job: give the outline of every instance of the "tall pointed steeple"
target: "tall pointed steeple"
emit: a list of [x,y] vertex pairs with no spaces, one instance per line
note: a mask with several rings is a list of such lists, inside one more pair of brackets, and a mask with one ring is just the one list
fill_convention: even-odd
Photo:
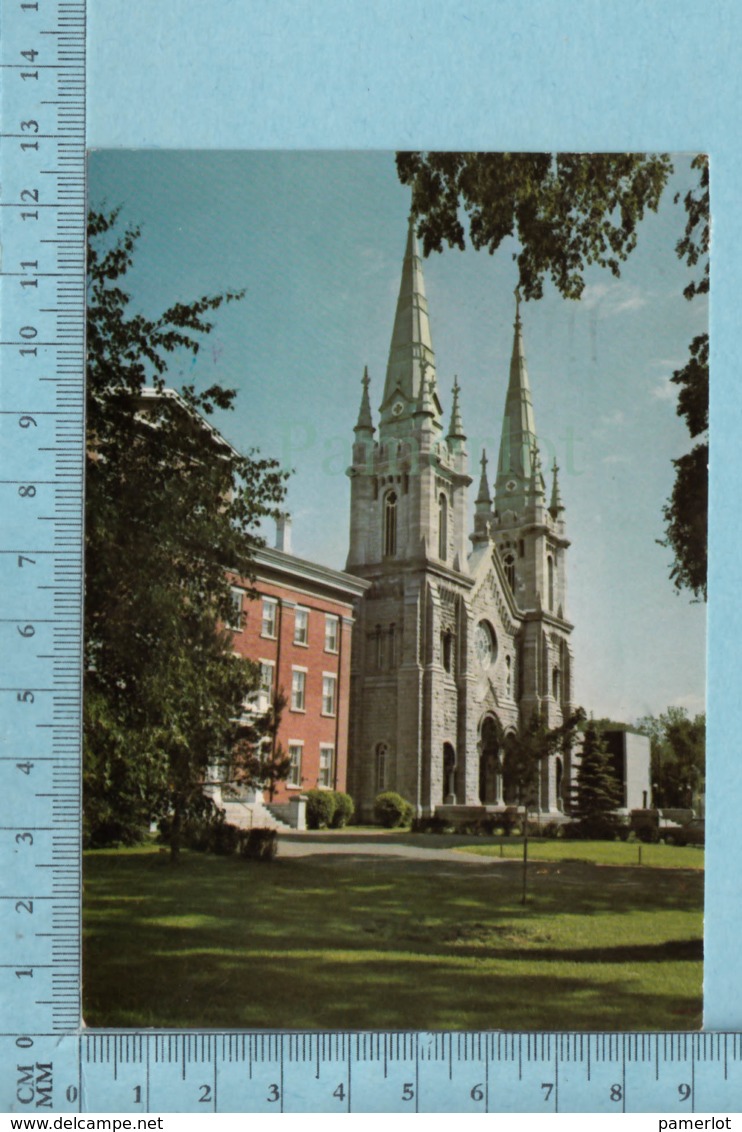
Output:
[[425,384],[429,384],[437,423],[440,423],[441,409],[435,382],[435,357],[433,352],[421,259],[415,234],[414,219],[410,216],[406,247],[381,409],[381,427],[409,418],[428,395]]
[[561,499],[558,478],[559,468],[555,458],[552,468],[553,477],[551,498],[549,510],[555,521],[560,515],[565,509]]
[[363,389],[358,419],[357,423],[354,429],[355,433],[364,432],[373,433],[374,429],[369,394],[370,379],[368,373],[368,367],[365,366],[362,381]]
[[459,403],[459,394],[460,388],[458,382],[457,375],[454,379],[452,408],[450,425],[446,439],[449,441],[464,441],[466,438],[463,428]]
[[508,507],[520,508],[528,491],[532,473],[531,455],[536,443],[536,434],[532,402],[523,343],[519,288],[516,288],[516,313],[509,382],[506,399],[501,438],[496,485],[497,510],[501,512]]

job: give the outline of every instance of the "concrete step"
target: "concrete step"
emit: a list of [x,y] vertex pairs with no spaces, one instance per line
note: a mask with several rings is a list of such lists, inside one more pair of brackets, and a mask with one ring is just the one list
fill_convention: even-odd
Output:
[[272,814],[266,805],[258,802],[250,803],[224,800],[221,805],[225,812],[225,820],[241,829],[266,828],[281,831],[289,830],[290,826]]

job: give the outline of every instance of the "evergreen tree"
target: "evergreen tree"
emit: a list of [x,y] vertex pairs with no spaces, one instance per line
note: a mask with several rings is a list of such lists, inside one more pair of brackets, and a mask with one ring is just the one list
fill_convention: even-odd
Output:
[[151,820],[168,817],[173,854],[177,854],[182,827],[191,812],[204,810],[203,790],[211,766],[228,762],[237,776],[250,777],[256,739],[245,735],[243,704],[259,689],[259,666],[234,656],[229,629],[230,586],[225,567],[241,578],[252,578],[253,548],[261,542],[256,532],[262,518],[276,514],[284,493],[284,477],[272,460],[238,455],[206,421],[216,408],[231,409],[235,393],[216,384],[201,392],[186,384],[175,396],[164,387],[169,361],[182,351],[196,356],[202,338],[213,328],[208,314],[243,295],[234,292],[176,304],[153,319],[136,310],[123,286],[139,234],[135,227],[118,233],[117,213],[91,212],[89,219],[88,310],[84,756],[84,817],[89,842],[132,841]]
[[579,820],[584,836],[601,838],[614,836],[617,828],[616,808],[621,805],[621,788],[614,771],[605,741],[593,721],[589,721],[584,732],[574,800],[572,808],[573,815]]

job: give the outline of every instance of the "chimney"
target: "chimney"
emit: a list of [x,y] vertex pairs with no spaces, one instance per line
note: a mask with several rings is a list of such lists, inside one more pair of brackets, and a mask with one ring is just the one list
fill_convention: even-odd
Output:
[[288,554],[292,553],[291,539],[292,521],[291,517],[287,512],[279,516],[276,521],[276,539],[275,548]]

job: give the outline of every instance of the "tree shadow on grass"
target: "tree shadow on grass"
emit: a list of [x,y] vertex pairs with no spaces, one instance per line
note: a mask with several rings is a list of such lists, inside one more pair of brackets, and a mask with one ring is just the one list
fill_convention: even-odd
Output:
[[[697,1023],[700,1002],[700,939],[676,939],[683,914],[699,910],[703,878],[656,877],[661,870],[647,870],[641,891],[621,884],[622,869],[603,870],[579,864],[567,876],[582,883],[565,885],[564,866],[550,866],[535,876],[532,903],[522,908],[518,871],[461,868],[450,883],[428,862],[345,855],[329,864],[310,858],[280,861],[270,866],[189,854],[175,870],[158,854],[93,854],[86,858],[85,917],[85,1011],[88,1024],[291,1028],[638,1029],[689,1028]],[[627,936],[598,945],[594,937],[604,914],[627,921]],[[647,921],[645,912],[669,916],[665,939],[643,939]],[[572,936],[555,938],[553,923],[573,915]],[[584,921],[585,946],[573,936]],[[662,982],[668,970],[679,977]]]

